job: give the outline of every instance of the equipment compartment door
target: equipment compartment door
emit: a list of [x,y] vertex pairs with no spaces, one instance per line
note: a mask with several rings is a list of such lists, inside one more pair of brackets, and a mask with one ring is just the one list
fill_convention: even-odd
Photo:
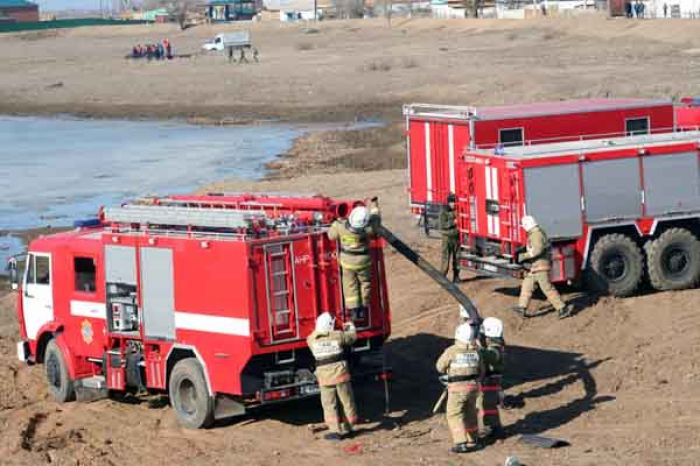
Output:
[[27,336],[30,340],[35,340],[38,332],[43,325],[50,322],[54,319],[52,290],[51,255],[47,254],[31,253],[28,258],[24,281],[22,298],[23,302],[24,323]]
[[265,246],[265,261],[268,319],[270,327],[271,341],[276,342],[290,340],[298,338],[298,316],[295,296],[296,282],[295,271],[292,265],[293,255],[293,247],[291,243],[284,243],[280,244],[269,244]]
[[144,247],[140,249],[142,314],[145,339],[160,339],[175,340],[174,283],[173,260],[172,249]]

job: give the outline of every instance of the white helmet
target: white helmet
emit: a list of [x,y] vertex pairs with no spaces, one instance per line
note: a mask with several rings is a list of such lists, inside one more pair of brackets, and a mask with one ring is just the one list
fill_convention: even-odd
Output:
[[468,323],[463,323],[456,328],[455,333],[455,340],[459,342],[465,343],[469,343],[474,341],[475,337],[474,332],[472,326]]
[[369,213],[367,208],[363,206],[356,206],[351,212],[349,216],[349,223],[352,228],[356,229],[360,229],[364,228],[368,225],[369,219]]
[[463,305],[460,304],[459,309],[459,314],[460,318],[465,319],[469,319],[470,317],[470,316],[466,309]]
[[335,320],[333,316],[328,312],[324,312],[317,317],[315,326],[315,330],[320,333],[327,333],[333,330],[335,324]]
[[534,217],[530,216],[531,215],[527,215],[522,217],[521,222],[522,227],[524,228],[526,232],[528,232],[535,228],[538,224]]
[[486,337],[491,338],[502,338],[503,334],[503,323],[500,319],[493,317],[487,317],[483,322],[483,332]]

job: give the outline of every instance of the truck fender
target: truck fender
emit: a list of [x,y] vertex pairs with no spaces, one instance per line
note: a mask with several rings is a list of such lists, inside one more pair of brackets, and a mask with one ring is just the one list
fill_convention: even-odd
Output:
[[55,340],[57,345],[61,351],[71,380],[75,380],[78,378],[76,370],[75,359],[74,361],[73,355],[68,346],[62,333],[60,333],[55,336]]
[[63,324],[54,321],[44,324],[37,333],[38,337],[35,341],[30,341],[30,347],[33,351],[35,362],[43,362],[44,352],[46,345],[50,339],[54,338],[54,336],[63,331]]

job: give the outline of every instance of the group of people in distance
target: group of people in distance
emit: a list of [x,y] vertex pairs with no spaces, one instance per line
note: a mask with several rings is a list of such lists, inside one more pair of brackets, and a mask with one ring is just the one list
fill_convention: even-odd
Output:
[[130,57],[136,59],[145,58],[150,61],[154,59],[156,60],[173,59],[173,54],[172,45],[169,40],[166,38],[155,44],[138,44],[133,47]]

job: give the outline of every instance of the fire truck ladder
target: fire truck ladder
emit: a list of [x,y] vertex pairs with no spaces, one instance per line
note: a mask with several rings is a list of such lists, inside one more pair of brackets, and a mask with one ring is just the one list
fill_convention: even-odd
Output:
[[253,220],[264,218],[264,212],[216,209],[196,207],[126,204],[119,207],[105,208],[104,213],[106,222],[125,224],[158,225],[211,228],[236,229],[248,227]]

